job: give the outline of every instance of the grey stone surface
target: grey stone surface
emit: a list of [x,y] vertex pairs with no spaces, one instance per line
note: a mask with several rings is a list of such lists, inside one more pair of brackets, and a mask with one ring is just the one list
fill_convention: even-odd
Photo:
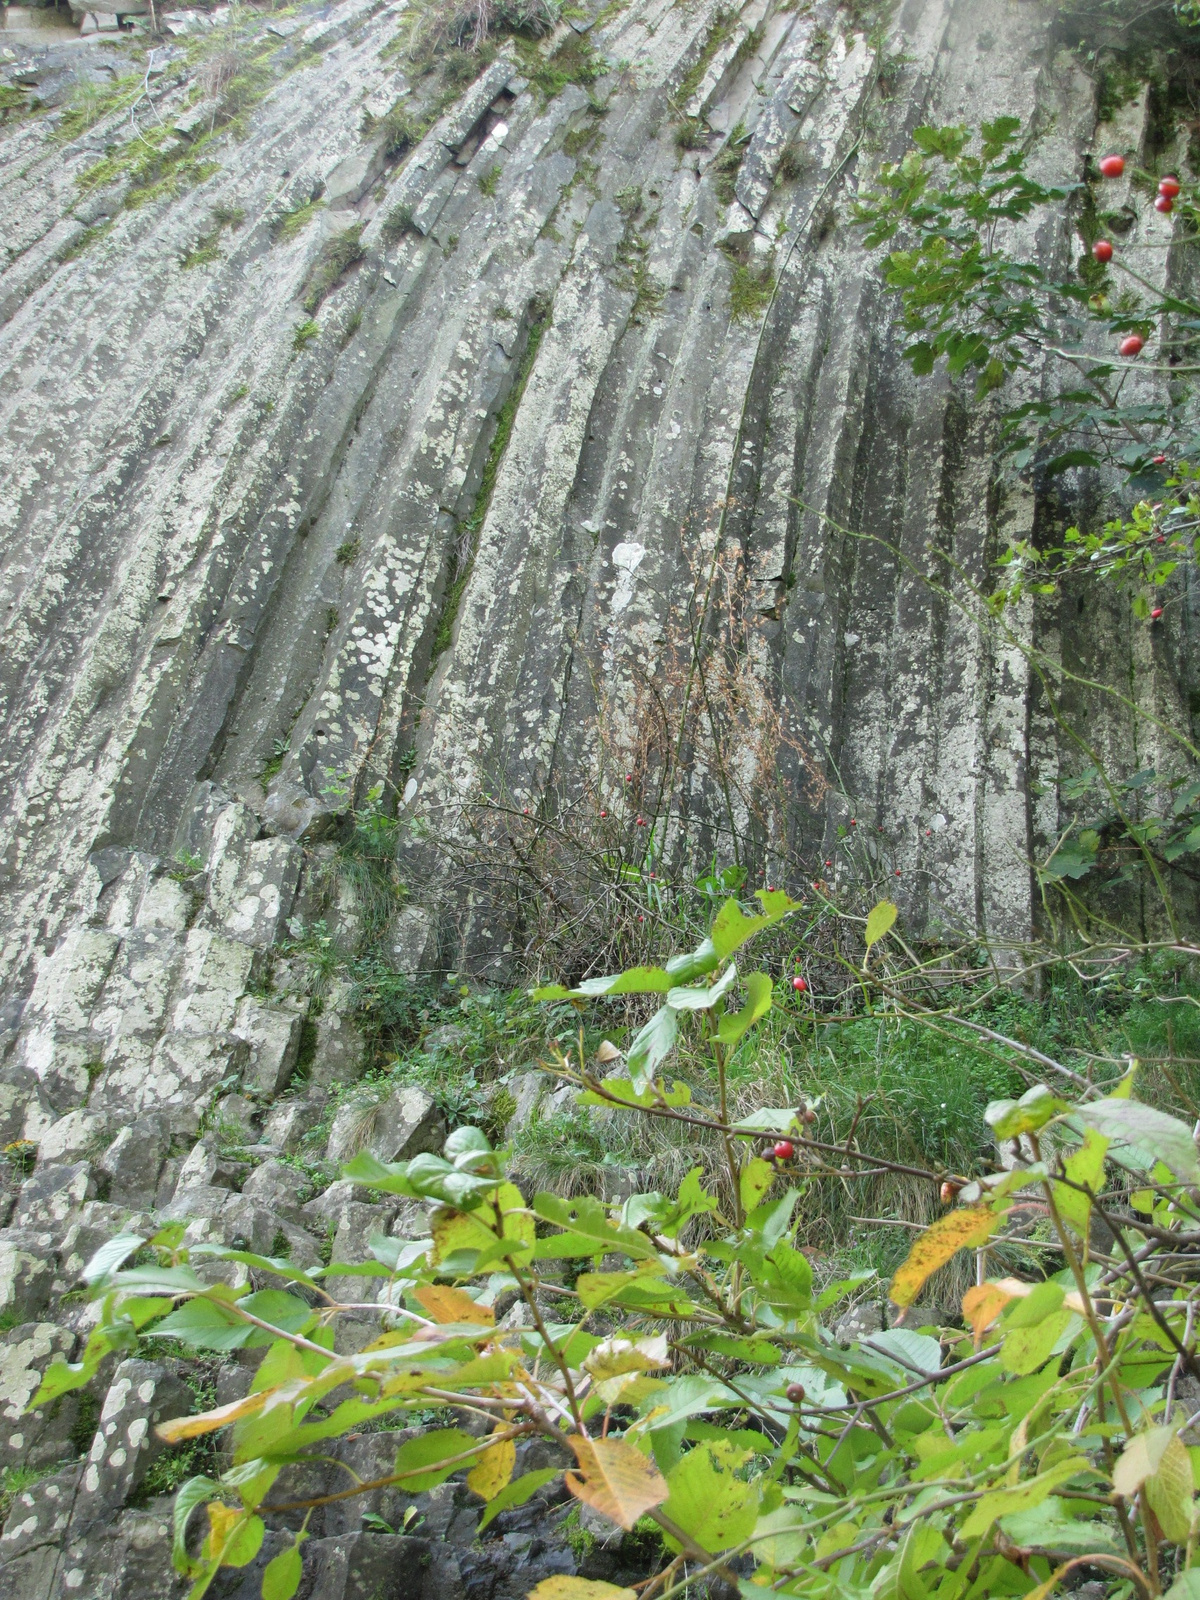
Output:
[[351,1098],[339,1110],[332,1125],[326,1151],[327,1160],[334,1163],[344,1162],[360,1150],[367,1150],[385,1162],[408,1159],[420,1153],[440,1150],[446,1136],[445,1119],[432,1097],[414,1085],[396,1089],[379,1099]]
[[47,1366],[55,1359],[72,1360],[76,1341],[73,1333],[54,1323],[42,1322],[22,1324],[7,1331],[0,1341],[0,1461],[7,1467],[41,1468],[69,1454],[69,1441],[78,1410],[77,1396],[65,1396],[57,1405],[28,1409]]

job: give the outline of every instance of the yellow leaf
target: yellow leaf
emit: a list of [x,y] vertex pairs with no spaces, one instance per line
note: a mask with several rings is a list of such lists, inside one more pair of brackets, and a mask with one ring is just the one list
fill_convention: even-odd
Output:
[[964,1207],[944,1215],[915,1241],[907,1259],[897,1271],[892,1281],[890,1295],[893,1302],[901,1307],[913,1304],[927,1278],[948,1262],[959,1249],[979,1246],[987,1241],[999,1220],[994,1213],[982,1207]]
[[591,1440],[575,1433],[565,1440],[576,1456],[581,1476],[569,1471],[565,1477],[566,1486],[573,1495],[631,1532],[641,1515],[668,1499],[668,1486],[651,1460],[626,1441],[607,1439]]
[[1177,1543],[1184,1543],[1191,1533],[1193,1498],[1191,1466],[1187,1451],[1177,1436],[1171,1436],[1157,1469],[1145,1484],[1145,1493],[1167,1539]]
[[639,1372],[668,1366],[670,1362],[665,1335],[647,1336],[635,1341],[618,1338],[609,1339],[594,1347],[584,1360],[583,1366],[596,1380],[600,1381],[628,1373]]
[[602,1581],[562,1575],[557,1575],[543,1580],[529,1593],[528,1600],[636,1600],[635,1591],[618,1587]]
[[892,902],[885,900],[878,903],[868,914],[865,931],[865,942],[868,951],[890,931],[898,916],[898,907]]
[[973,1287],[963,1296],[962,1307],[964,1318],[973,1329],[976,1349],[980,1346],[984,1331],[996,1320],[1013,1295],[1000,1283],[990,1281]]
[[208,1513],[208,1557],[215,1562],[221,1561],[221,1553],[229,1543],[229,1536],[246,1515],[240,1507],[236,1510],[231,1506],[224,1506],[221,1501],[210,1501],[205,1508]]
[[515,1440],[505,1437],[485,1450],[466,1478],[467,1486],[484,1500],[489,1502],[510,1482],[515,1466],[516,1451]]
[[495,1315],[493,1309],[479,1304],[463,1291],[446,1285],[427,1284],[419,1287],[414,1291],[414,1297],[422,1307],[438,1324],[467,1323],[479,1325],[494,1325]]
[[198,1415],[174,1419],[159,1424],[155,1431],[167,1444],[173,1444],[211,1432],[261,1410],[271,1395],[279,1391],[277,1386],[259,1392]]
[[1175,1429],[1169,1425],[1159,1425],[1137,1435],[1127,1444],[1113,1471],[1112,1480],[1115,1491],[1126,1498],[1131,1498],[1146,1480],[1157,1471],[1170,1442],[1175,1436]]

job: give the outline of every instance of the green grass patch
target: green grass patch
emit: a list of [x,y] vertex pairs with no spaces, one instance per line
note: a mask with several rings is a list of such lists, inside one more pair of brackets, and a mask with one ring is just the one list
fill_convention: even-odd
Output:
[[292,242],[305,229],[325,203],[318,196],[298,202],[285,211],[273,225],[272,231],[277,241],[284,242]]
[[570,84],[586,87],[594,83],[609,70],[609,63],[596,52],[588,36],[571,33],[548,55],[541,50],[535,42],[517,37],[513,40],[521,70],[538,93],[544,107]]
[[318,337],[321,331],[320,324],[311,317],[298,324],[294,329],[292,344],[293,350],[298,352],[303,350],[310,342]]
[[365,250],[361,242],[363,225],[359,224],[339,232],[325,241],[307,277],[302,296],[303,307],[310,315],[316,311],[353,265],[364,257]]
[[684,75],[673,97],[674,104],[681,108],[690,100],[702,81],[718,51],[735,34],[738,24],[738,14],[734,9],[721,8],[717,12],[709,28],[697,59]]
[[759,319],[769,306],[773,297],[776,281],[773,268],[769,262],[756,267],[743,263],[735,263],[732,270],[729,292],[729,305],[731,318],[736,321],[754,321]]

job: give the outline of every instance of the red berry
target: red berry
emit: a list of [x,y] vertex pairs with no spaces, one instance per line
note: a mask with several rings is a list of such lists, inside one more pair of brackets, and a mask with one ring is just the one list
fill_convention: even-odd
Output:
[[1165,455],[1160,453],[1152,457],[1153,464],[1161,465],[1165,463],[1167,459]]
[[788,1401],[794,1405],[801,1405],[805,1399],[806,1393],[804,1386],[798,1383],[789,1383],[785,1390],[785,1395]]
[[1108,263],[1113,257],[1113,247],[1110,241],[1103,239],[1096,241],[1092,248],[1093,258],[1102,263]]
[[894,875],[898,877],[901,876],[901,869],[895,869]]
[[632,773],[627,773],[625,776],[625,780],[627,783],[632,781],[633,777]]
[[932,830],[927,828],[925,831],[925,836],[930,838]]
[[960,1186],[949,1181],[942,1182],[940,1190],[940,1197],[943,1204],[948,1205],[952,1204],[958,1196]]
[[793,989],[798,993],[803,993],[807,991],[808,986],[806,980],[801,976],[795,976],[792,981]]
[[832,867],[833,863],[832,859],[826,858],[823,864],[827,867]]
[[857,818],[850,818],[850,826],[857,826]]
[[773,1148],[773,1154],[778,1160],[785,1161],[792,1159],[794,1155],[794,1147],[791,1141],[784,1139],[777,1142]]
[[1123,157],[1116,154],[1110,154],[1102,159],[1099,164],[1099,170],[1104,177],[1110,179],[1120,178],[1123,174],[1125,165]]
[[1137,357],[1144,347],[1144,340],[1136,334],[1131,334],[1121,341],[1119,347],[1119,354],[1126,357]]
[[646,826],[645,820],[639,816],[636,820],[636,825],[640,827]]
[[1162,617],[1164,609],[1162,606],[1151,609],[1150,614],[1151,619],[1156,621]]
[[811,1125],[817,1121],[817,1113],[809,1107],[806,1107],[800,1115],[800,1120],[807,1125]]
[[1176,198],[1181,193],[1181,185],[1178,179],[1171,174],[1161,179],[1158,186],[1159,194],[1170,199]]
[[1164,194],[1159,194],[1154,201],[1154,208],[1159,212],[1163,214],[1168,214],[1172,212],[1174,207],[1174,202],[1172,198]]
[[602,819],[607,818],[608,814],[607,810],[601,810],[599,814]]

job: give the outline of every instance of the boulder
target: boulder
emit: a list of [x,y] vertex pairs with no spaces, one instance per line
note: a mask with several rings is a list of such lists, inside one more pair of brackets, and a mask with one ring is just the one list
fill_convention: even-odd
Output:
[[378,1101],[351,1100],[340,1109],[332,1126],[326,1152],[328,1161],[341,1163],[364,1148],[386,1163],[409,1158],[421,1153],[439,1151],[446,1137],[445,1119],[432,1097],[414,1085],[396,1089]]
[[76,1341],[74,1333],[54,1323],[36,1322],[17,1326],[3,1335],[0,1344],[0,1467],[39,1468],[60,1460],[69,1453],[69,1442],[78,1412],[77,1394],[64,1395],[56,1404],[27,1410],[46,1370],[53,1360],[71,1360]]

